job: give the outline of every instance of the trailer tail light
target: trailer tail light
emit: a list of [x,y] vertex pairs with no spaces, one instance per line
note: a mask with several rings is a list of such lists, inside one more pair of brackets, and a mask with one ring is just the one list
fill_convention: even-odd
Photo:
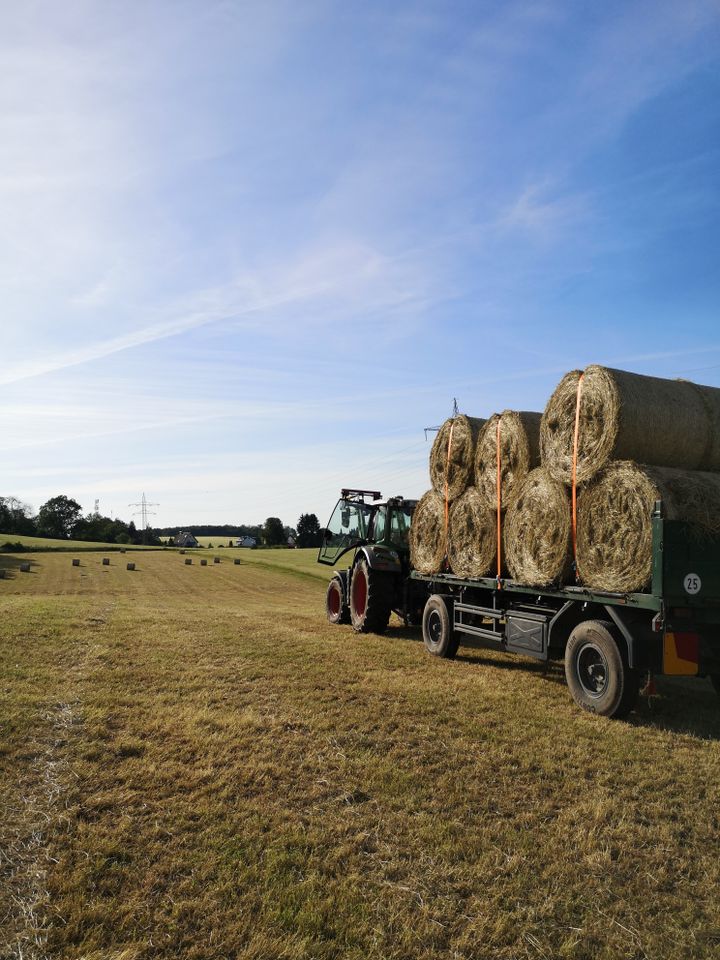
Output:
[[694,676],[698,674],[699,651],[699,637],[698,633],[676,632],[667,632],[664,637],[663,662],[663,671],[666,675],[687,676]]

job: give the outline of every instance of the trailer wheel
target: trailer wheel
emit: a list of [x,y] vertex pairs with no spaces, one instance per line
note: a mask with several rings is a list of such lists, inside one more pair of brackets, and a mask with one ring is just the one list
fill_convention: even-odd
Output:
[[443,598],[437,595],[432,595],[427,601],[423,612],[422,623],[423,638],[425,646],[429,653],[435,656],[451,659],[455,657],[460,643],[451,626],[449,611]]
[[366,558],[362,557],[357,562],[352,572],[350,584],[350,619],[355,632],[383,634],[387,628],[391,612],[392,592],[387,574],[372,570]]
[[631,711],[637,700],[639,683],[637,671],[629,667],[625,647],[613,624],[608,621],[590,620],[578,624],[570,634],[565,653],[565,670],[568,687],[577,704],[585,710],[606,717],[622,718]]
[[350,612],[345,599],[343,587],[339,578],[335,576],[329,582],[326,594],[326,614],[328,621],[332,624],[346,624],[350,623]]

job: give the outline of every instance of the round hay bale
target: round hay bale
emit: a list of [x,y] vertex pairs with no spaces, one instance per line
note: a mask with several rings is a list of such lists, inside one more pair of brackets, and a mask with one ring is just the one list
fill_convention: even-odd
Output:
[[186,553],[185,549],[180,549],[179,553],[181,554],[179,555],[184,555]]
[[213,561],[215,564],[219,564],[220,562],[220,557],[215,557],[214,556]]
[[447,495],[450,502],[459,497],[472,481],[474,466],[475,449],[479,433],[486,421],[482,419],[460,415],[445,421],[438,432],[432,445],[429,461],[431,487],[444,498],[446,493],[446,479],[447,481]]
[[207,560],[206,558],[202,558],[200,561],[200,565],[203,566],[207,566]]
[[444,501],[442,497],[432,489],[423,495],[416,505],[411,524],[409,537],[412,566],[421,573],[427,575],[440,572],[446,555],[446,539]]
[[501,504],[501,509],[506,510],[511,504],[520,486],[530,470],[540,466],[540,432],[541,414],[533,412],[519,412],[507,410],[499,414],[493,414],[484,427],[477,442],[475,460],[475,485],[487,506],[495,510],[497,503],[497,431],[499,422],[500,430]]
[[235,566],[236,565],[240,565],[241,562],[239,558],[234,558],[233,562]]
[[642,590],[650,583],[652,571],[652,511],[656,500],[663,499],[664,516],[668,519],[685,521],[693,525],[699,534],[720,532],[720,474],[686,471],[663,467],[639,465],[630,461],[617,461],[608,465],[578,496],[578,523],[577,534],[578,572],[583,583],[592,588],[622,593]]
[[476,488],[472,485],[453,503],[450,510],[447,553],[450,569],[458,576],[469,578],[478,578],[486,576],[491,573],[497,554],[496,546],[497,538],[496,510],[489,507]]
[[192,558],[187,557],[184,562],[186,566],[187,565],[192,565]]
[[0,579],[4,579],[5,577],[5,568],[0,568]]
[[108,558],[103,558],[102,561],[102,565],[105,566],[109,566],[110,564],[110,559]]
[[72,559],[72,566],[75,567],[79,567],[80,565],[80,560],[78,559]]
[[30,562],[24,562],[20,564],[20,568],[19,568],[21,572],[28,573],[31,571],[31,566]]
[[[642,463],[696,470],[720,470],[720,389],[694,384],[687,381],[662,379],[591,365],[584,372],[580,406],[577,483],[585,482],[612,460],[634,460]],[[581,371],[575,370],[565,375],[551,396],[543,415],[541,429],[541,464],[566,484],[571,482],[577,387]]]
[[506,563],[511,576],[516,581],[535,586],[544,586],[563,582],[571,574],[571,506],[567,488],[557,480],[544,468],[536,468],[527,475],[506,515],[503,531],[503,540]]
[[136,568],[135,562],[128,562],[126,568],[129,571],[134,571]]

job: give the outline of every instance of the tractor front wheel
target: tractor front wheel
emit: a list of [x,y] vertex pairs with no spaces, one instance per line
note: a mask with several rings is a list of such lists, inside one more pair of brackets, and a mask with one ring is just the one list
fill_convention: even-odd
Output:
[[328,621],[332,624],[346,624],[350,623],[350,612],[346,601],[342,584],[339,578],[336,576],[329,582],[326,594],[326,614]]
[[350,585],[350,617],[353,628],[356,632],[383,634],[387,628],[392,606],[392,591],[388,574],[376,571],[371,568],[366,558],[362,557],[357,562],[353,570]]

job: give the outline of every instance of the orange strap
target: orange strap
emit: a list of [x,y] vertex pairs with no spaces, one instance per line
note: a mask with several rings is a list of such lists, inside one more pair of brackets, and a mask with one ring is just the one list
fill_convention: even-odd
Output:
[[497,579],[498,585],[501,589],[502,557],[502,523],[501,516],[502,502],[501,479],[501,445],[500,441],[501,429],[501,419],[498,415],[496,426],[496,477],[497,499],[496,514],[497,512]]
[[446,560],[447,558],[447,549],[449,525],[449,466],[455,420],[452,419],[448,440],[445,471],[444,498],[445,541]]
[[572,464],[572,536],[573,556],[575,567],[575,573],[576,581],[580,579],[578,567],[577,554],[577,466],[579,439],[580,413],[582,390],[582,385],[584,373],[581,373],[578,380],[576,398],[575,426],[574,430]]

